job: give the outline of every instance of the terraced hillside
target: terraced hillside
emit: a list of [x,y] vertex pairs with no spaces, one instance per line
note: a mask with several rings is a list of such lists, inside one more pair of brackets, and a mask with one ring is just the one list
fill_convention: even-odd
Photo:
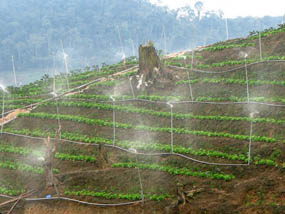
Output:
[[[46,77],[39,81],[19,88],[7,87],[8,93],[4,93],[4,113],[1,119],[2,127],[0,141],[0,198],[2,202],[34,189],[33,194],[18,203],[13,212],[18,214],[55,213],[208,213],[285,213],[285,132],[285,25],[278,29],[265,31],[261,35],[261,50],[259,44],[259,35],[253,35],[246,38],[231,40],[198,49],[193,52],[183,52],[163,59],[164,69],[172,74],[172,80],[141,91],[135,83],[138,67],[136,59],[132,58],[114,65],[106,66],[99,70],[89,68],[74,72],[68,76],[62,75],[52,78]],[[45,160],[48,150],[45,142],[49,136],[55,143],[56,131],[61,127],[60,139],[57,144],[53,169],[53,179],[55,186],[45,189]],[[14,202],[0,208],[1,213],[7,213]]]

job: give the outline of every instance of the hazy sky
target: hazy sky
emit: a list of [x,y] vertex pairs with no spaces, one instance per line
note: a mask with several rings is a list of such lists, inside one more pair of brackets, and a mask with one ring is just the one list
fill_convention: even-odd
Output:
[[[249,16],[260,17],[268,15],[273,16],[283,16],[285,13],[285,0],[201,0],[204,4],[204,8],[207,10],[221,10],[224,12],[225,16],[229,18],[233,17],[242,16]],[[175,8],[183,6],[187,4],[193,6],[197,0],[148,0],[154,3],[157,2],[161,2],[161,4],[169,6],[171,8]]]

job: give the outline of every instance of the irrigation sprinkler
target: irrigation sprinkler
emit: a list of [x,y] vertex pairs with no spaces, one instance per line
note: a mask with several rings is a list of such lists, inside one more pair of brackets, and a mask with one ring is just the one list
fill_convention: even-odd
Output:
[[[188,57],[184,56],[184,62],[187,73],[188,81],[189,88],[189,92],[192,102],[193,100],[193,96],[191,83],[190,80],[191,82],[189,70],[186,68],[186,58]],[[193,50],[192,52],[192,63],[193,61]],[[192,66],[193,62],[191,65],[191,71],[193,67]]]
[[229,35],[228,24],[228,20],[229,19],[225,18],[226,32],[226,39],[229,40]]
[[1,137],[3,133],[4,122],[5,122],[4,118],[5,114],[4,115],[5,109],[5,92],[7,92],[6,88],[2,85],[0,83],[0,87],[1,89],[3,94],[2,95],[2,116],[1,131]]
[[113,146],[115,146],[116,132],[116,126],[115,115],[115,111],[114,106],[115,98],[112,96],[110,96],[110,100],[111,98],[113,102]]
[[245,54],[245,69],[246,79],[247,93],[247,98],[248,104],[250,102],[249,93],[249,89],[248,76],[247,63],[246,59],[247,61],[247,56],[249,55]]
[[[139,167],[137,166],[136,168],[138,172],[138,175],[140,184],[141,194],[142,201],[144,204],[144,194],[142,182],[140,171]],[[133,153],[135,153],[136,157],[136,164],[138,165],[137,150],[133,148],[130,148],[129,151]]]
[[173,106],[174,108],[173,104],[172,104],[169,102],[167,102],[167,105],[170,107],[171,111],[171,153],[173,153]]
[[250,165],[251,151],[252,137],[253,122],[254,115],[260,113],[256,111],[255,112],[251,112],[250,115],[251,120],[250,127],[250,136],[249,141],[248,156],[248,165]]
[[129,79],[129,82],[131,89],[133,97],[133,99],[136,99],[135,96],[134,90],[132,84],[131,79],[132,81],[132,77],[130,75]]
[[13,72],[15,84],[16,88],[18,86],[17,83],[16,75],[15,70],[14,58],[15,57],[11,56],[11,59]]

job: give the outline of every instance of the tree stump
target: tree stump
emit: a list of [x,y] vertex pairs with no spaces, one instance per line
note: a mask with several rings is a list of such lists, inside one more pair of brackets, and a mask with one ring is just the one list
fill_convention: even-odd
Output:
[[136,88],[134,89],[141,91],[146,91],[147,93],[151,93],[151,91],[156,89],[163,88],[161,89],[169,88],[169,84],[172,84],[172,74],[164,68],[162,63],[161,62],[156,50],[151,40],[148,44],[144,45],[140,45],[139,50],[139,70],[137,74],[138,74],[136,80],[132,80],[132,84],[136,84]]
[[138,73],[139,77],[137,87],[137,89],[143,89],[154,84],[158,78],[163,72],[162,65],[160,61],[160,59],[154,46],[152,42],[147,43],[149,44],[144,45],[140,45],[139,50],[139,69]]

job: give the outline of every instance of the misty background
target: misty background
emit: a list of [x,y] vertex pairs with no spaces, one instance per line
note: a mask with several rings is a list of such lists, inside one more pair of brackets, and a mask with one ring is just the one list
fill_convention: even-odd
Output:
[[[225,19],[222,11],[205,11],[202,2],[196,1],[194,7],[188,6],[173,10],[166,7],[155,6],[146,0],[52,0],[45,1],[33,0],[1,0],[0,5],[0,46],[0,81],[8,85],[13,84],[13,78],[11,56],[14,56],[15,65],[18,81],[23,84],[39,79],[46,73],[51,75],[53,66],[59,72],[64,70],[63,55],[63,47],[68,56],[69,69],[83,68],[87,66],[115,63],[125,57],[137,55],[138,46],[152,39],[157,49],[166,53],[188,49],[197,46],[211,44],[226,39],[226,28]],[[273,17],[267,16],[260,19],[251,17],[240,17],[227,20],[229,28],[229,38],[246,37],[252,30],[260,30],[276,26],[282,22],[282,17]]]

